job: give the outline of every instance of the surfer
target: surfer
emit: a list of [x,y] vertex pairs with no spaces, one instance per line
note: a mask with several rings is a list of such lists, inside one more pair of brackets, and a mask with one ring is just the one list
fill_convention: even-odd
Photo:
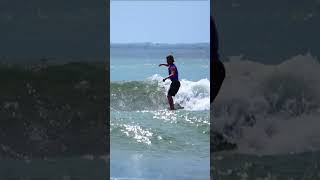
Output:
[[174,104],[172,96],[175,96],[177,93],[180,87],[180,84],[178,76],[178,70],[174,63],[174,57],[171,55],[166,56],[167,64],[159,64],[159,68],[161,66],[167,66],[168,68],[168,70],[169,76],[163,79],[163,83],[164,82],[168,79],[172,80],[171,81],[171,84],[169,89],[168,92],[167,97],[170,108],[170,110],[174,110]]
[[210,55],[211,59],[210,68],[211,69],[210,74],[210,79],[213,79],[212,88],[210,88],[211,93],[210,91],[211,96],[210,97],[210,101],[211,103],[215,100],[216,96],[217,96],[222,84],[225,77],[225,68],[223,64],[220,60],[219,54],[218,51],[218,37],[216,28],[214,20],[212,16],[210,16],[210,31],[211,29],[210,36]]

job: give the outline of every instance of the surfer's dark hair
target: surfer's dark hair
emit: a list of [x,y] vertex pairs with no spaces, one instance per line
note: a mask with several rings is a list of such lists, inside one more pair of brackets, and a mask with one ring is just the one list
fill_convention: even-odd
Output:
[[165,58],[168,60],[172,60],[173,63],[174,61],[174,57],[171,55],[169,55]]

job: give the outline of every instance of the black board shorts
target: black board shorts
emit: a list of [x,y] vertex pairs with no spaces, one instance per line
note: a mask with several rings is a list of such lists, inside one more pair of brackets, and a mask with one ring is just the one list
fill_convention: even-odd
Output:
[[168,96],[175,96],[177,93],[180,87],[180,82],[178,81],[172,81],[170,87],[168,91]]

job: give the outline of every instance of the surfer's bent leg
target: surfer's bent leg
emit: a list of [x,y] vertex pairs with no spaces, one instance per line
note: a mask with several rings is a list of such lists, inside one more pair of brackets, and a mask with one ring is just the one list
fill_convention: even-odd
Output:
[[168,98],[168,102],[170,106],[170,109],[173,110],[174,110],[174,104],[172,96],[175,96],[177,93],[180,87],[180,82],[178,81],[172,81],[172,82],[169,89],[167,97]]
[[169,96],[167,96],[169,105],[170,106],[170,110],[174,110],[174,105],[172,96],[167,95]]

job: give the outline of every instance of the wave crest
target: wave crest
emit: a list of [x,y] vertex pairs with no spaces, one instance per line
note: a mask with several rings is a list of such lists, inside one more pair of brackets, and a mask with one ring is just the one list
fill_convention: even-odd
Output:
[[[165,82],[162,82],[163,77],[156,74],[144,81],[135,81],[115,82],[111,82],[111,108],[115,110],[127,111],[138,110],[155,110],[166,109],[167,105],[167,100],[166,95],[171,83],[169,79]],[[210,81],[207,79],[202,79],[196,82],[183,79],[179,82],[181,82],[181,86],[178,93],[174,98],[175,103],[182,105],[187,110],[197,111],[210,109]]]

